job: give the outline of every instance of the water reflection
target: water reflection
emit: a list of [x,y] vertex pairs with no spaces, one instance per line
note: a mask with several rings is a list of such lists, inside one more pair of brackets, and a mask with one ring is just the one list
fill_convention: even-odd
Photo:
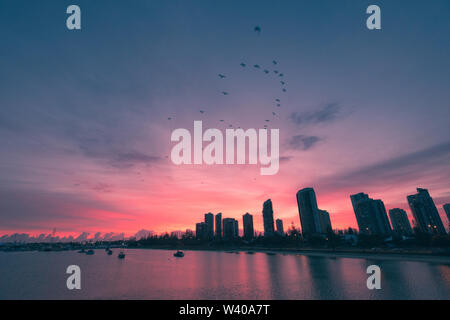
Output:
[[[173,251],[159,250],[128,250],[126,259],[120,260],[107,255],[101,250],[97,250],[95,255],[91,256],[82,255],[75,252],[34,252],[0,253],[0,299],[450,299],[450,266],[420,262],[398,261],[386,261],[363,259],[312,257],[297,255],[268,255],[264,253],[242,254],[207,251],[187,251],[184,258],[173,258]],[[69,291],[65,286],[67,277],[65,270],[71,264],[80,265],[82,272],[82,290]],[[370,264],[380,265],[382,272],[382,290],[368,290],[366,286],[367,275],[366,270]]]

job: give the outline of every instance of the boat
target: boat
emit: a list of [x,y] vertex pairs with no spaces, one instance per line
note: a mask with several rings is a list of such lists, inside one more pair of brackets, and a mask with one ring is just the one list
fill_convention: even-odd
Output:
[[176,251],[178,252],[174,253],[174,257],[184,257],[184,253],[182,251],[178,250]]
[[124,259],[125,258],[125,254],[122,250],[118,255],[119,260],[120,259]]
[[90,249],[85,252],[87,256],[88,255],[93,255],[95,253],[93,249]]

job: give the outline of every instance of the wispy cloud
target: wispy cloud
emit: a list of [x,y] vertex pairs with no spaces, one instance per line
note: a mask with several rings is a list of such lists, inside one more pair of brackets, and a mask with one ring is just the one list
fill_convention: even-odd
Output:
[[0,219],[2,223],[1,227],[6,229],[39,230],[49,230],[53,227],[66,230],[78,230],[81,228],[92,228],[92,226],[110,227],[116,224],[118,220],[123,223],[133,220],[133,217],[112,204],[99,199],[95,196],[87,194],[77,193],[50,192],[27,190],[7,190],[0,188]]
[[294,135],[288,142],[289,147],[293,149],[302,150],[306,151],[314,147],[318,142],[322,140],[321,138],[316,136],[300,135]]
[[78,146],[84,156],[91,158],[102,160],[113,167],[121,169],[125,169],[133,167],[140,164],[145,165],[155,164],[161,160],[161,157],[152,155],[136,150],[122,142],[122,138],[119,139],[108,135],[98,133],[96,137],[85,138],[73,137],[78,143]]
[[342,107],[338,103],[334,102],[320,107],[318,110],[301,112],[294,112],[290,114],[289,118],[295,125],[303,127],[309,125],[313,125],[323,123],[335,121],[341,113]]
[[285,163],[290,161],[290,159],[291,161],[293,157],[291,156],[281,156],[279,159],[280,163]]
[[433,180],[434,182],[450,180],[450,141],[436,145],[414,152],[402,155],[347,172],[329,177],[322,182],[330,188],[340,188],[362,186],[377,185],[392,186],[398,183],[410,183]]

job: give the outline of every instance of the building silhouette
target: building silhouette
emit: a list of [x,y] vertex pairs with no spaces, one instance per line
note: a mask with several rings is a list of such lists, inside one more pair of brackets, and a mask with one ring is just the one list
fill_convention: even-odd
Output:
[[204,216],[206,227],[206,237],[209,239],[213,239],[214,235],[214,215],[211,213],[206,213]]
[[262,210],[263,217],[264,231],[264,235],[265,237],[269,237],[274,235],[274,226],[273,213],[273,209],[271,199],[269,199],[264,202],[263,207],[263,212]]
[[276,232],[280,235],[284,235],[283,221],[280,219],[276,219]]
[[300,220],[302,229],[302,233],[306,236],[314,234],[323,234],[328,232],[331,228],[331,223],[329,214],[327,211],[319,209],[317,203],[315,192],[313,188],[305,188],[298,191],[296,196],[297,200],[298,207]]
[[184,233],[184,237],[189,238],[194,238],[195,236],[195,235],[194,231],[190,229],[186,229]]
[[238,220],[234,219],[234,227],[233,225],[234,236],[235,238],[239,238],[239,233]]
[[332,232],[332,228],[331,223],[330,216],[328,212],[329,211],[318,209],[320,223],[321,225],[321,233],[326,234]]
[[196,224],[196,238],[200,240],[205,240],[207,237],[207,227],[205,223],[203,222],[201,222]]
[[364,200],[368,200],[369,198],[367,194],[363,193],[358,193],[356,194],[350,196],[350,197],[352,205],[354,212],[356,212],[356,206],[359,201]]
[[376,200],[372,199],[366,194],[362,193],[358,193],[350,196],[352,204],[358,225],[360,233],[364,234],[377,235],[390,235],[392,231],[384,204],[380,199]]
[[417,226],[420,232],[432,234],[438,234],[445,235],[446,233],[445,229],[436,207],[433,200],[429,194],[428,189],[417,188],[417,194],[407,196],[407,200],[414,217]]
[[238,237],[238,221],[232,218],[225,218],[222,220],[223,232],[223,239],[226,240],[232,240]]
[[251,214],[247,213],[243,215],[243,221],[244,237],[246,240],[250,240],[254,238],[254,234],[253,217]]
[[450,203],[446,203],[448,204],[444,204],[443,207],[444,210],[447,216],[447,218],[449,225],[449,229],[450,227]]
[[389,217],[392,225],[393,231],[403,236],[409,236],[413,235],[413,231],[405,210],[399,208],[395,208],[390,210],[389,211]]
[[215,217],[215,235],[217,239],[221,239],[222,237],[222,213],[217,213]]
[[179,230],[175,230],[177,231],[171,231],[170,236],[171,237],[178,238],[176,239],[181,239],[183,234],[183,231]]

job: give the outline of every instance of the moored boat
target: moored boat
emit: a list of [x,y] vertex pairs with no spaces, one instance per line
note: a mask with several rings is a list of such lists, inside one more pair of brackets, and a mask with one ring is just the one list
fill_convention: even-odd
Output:
[[178,250],[176,251],[178,252],[174,253],[174,257],[184,257],[184,253],[182,251]]

